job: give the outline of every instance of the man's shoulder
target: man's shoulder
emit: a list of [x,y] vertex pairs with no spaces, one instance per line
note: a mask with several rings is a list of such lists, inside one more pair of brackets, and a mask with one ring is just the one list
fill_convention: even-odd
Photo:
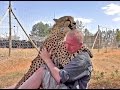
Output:
[[87,52],[83,51],[77,55],[76,58],[90,58],[90,56]]
[[88,48],[86,47],[81,51],[86,53],[91,57],[89,58],[93,58],[93,56],[92,51]]
[[86,52],[82,52],[78,54],[72,61],[73,62],[78,64],[76,65],[81,65],[79,66],[85,65],[89,65],[87,66],[91,65],[92,67],[92,64],[91,59],[88,53]]

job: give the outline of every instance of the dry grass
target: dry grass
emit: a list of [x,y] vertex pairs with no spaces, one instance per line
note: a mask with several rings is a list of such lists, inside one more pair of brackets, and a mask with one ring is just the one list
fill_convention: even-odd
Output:
[[119,89],[120,87],[120,49],[111,49],[107,50],[107,54],[105,51],[106,50],[100,50],[98,53],[98,50],[93,50],[93,52],[94,56],[92,60],[93,66],[93,70],[92,77],[90,81],[89,88],[92,89]]
[[0,88],[6,87],[15,84],[13,83],[17,83],[21,78],[27,70],[28,70],[32,60],[37,56],[37,51],[34,49],[12,49],[11,53],[11,57],[8,57],[8,53],[9,49],[0,49]]
[[[105,50],[100,50],[100,51],[98,54],[97,50],[93,50],[94,58],[92,60],[94,70],[93,68],[93,70],[92,77],[89,84],[89,88],[92,89],[104,89],[109,88],[113,89],[118,88],[116,89],[120,88],[120,49],[112,49],[114,50],[109,49],[107,53],[105,53]],[[28,70],[32,60],[37,56],[37,51],[34,49],[12,49],[11,56],[12,57],[8,57],[8,49],[0,49],[0,88],[2,88],[10,86],[18,82],[27,70]]]

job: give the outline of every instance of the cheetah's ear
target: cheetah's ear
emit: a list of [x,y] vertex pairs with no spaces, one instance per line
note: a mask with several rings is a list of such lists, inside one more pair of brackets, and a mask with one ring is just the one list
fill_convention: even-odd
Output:
[[56,22],[57,22],[58,19],[52,19]]

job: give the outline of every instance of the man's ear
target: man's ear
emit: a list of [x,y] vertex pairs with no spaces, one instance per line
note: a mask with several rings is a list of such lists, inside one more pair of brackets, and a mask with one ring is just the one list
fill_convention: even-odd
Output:
[[56,22],[57,22],[58,19],[52,19]]

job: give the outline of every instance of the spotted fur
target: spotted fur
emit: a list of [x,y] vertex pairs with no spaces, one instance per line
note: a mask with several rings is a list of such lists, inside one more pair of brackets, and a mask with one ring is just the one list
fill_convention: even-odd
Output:
[[[84,47],[77,52],[73,54],[70,54],[67,52],[63,42],[62,42],[67,32],[75,29],[76,28],[76,24],[73,17],[69,16],[64,16],[58,19],[54,19],[55,21],[55,23],[50,33],[46,39],[43,44],[40,48],[40,51],[43,46],[45,46],[49,52],[50,49],[52,49],[51,58],[52,59],[54,64],[59,68],[64,67],[64,65],[68,64],[69,62],[72,58],[83,50],[84,50]],[[41,65],[44,65],[45,63],[38,54],[38,55],[32,62],[28,71],[27,72],[18,83],[15,88],[17,88],[25,82],[37,69],[41,67]]]

